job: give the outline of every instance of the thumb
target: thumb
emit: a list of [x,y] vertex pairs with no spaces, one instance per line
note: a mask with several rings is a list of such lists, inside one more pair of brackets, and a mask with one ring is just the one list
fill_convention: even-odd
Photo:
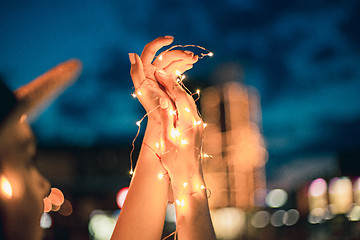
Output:
[[141,84],[144,79],[145,81],[145,74],[144,76],[143,66],[142,62],[140,58],[137,54],[133,53],[129,53],[129,59],[131,63],[131,68],[130,73],[135,89],[137,89]]

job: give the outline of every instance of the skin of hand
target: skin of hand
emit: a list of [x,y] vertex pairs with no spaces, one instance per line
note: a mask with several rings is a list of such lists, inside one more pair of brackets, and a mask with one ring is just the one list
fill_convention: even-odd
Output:
[[131,69],[130,73],[135,87],[135,93],[147,112],[148,120],[143,142],[133,176],[131,182],[128,194],[118,219],[111,239],[160,239],[162,233],[168,197],[169,182],[164,179],[159,179],[157,174],[166,172],[158,158],[151,149],[156,149],[156,142],[161,136],[162,128],[161,121],[161,116],[160,99],[166,99],[170,102],[172,101],[165,91],[162,90],[155,78],[155,72],[161,69],[171,74],[175,70],[184,71],[191,68],[193,63],[197,62],[197,57],[193,53],[176,50],[172,51],[163,52],[162,60],[158,59],[153,60],[156,53],[161,47],[171,44],[174,39],[171,37],[161,37],[146,45],[142,53],[141,58],[135,54],[129,54],[131,65]]
[[[203,123],[201,119],[198,115],[196,105],[193,99],[179,84],[176,80],[176,75],[174,71],[179,69],[184,70],[190,69],[193,63],[197,62],[198,57],[187,52],[171,51],[160,54],[162,60],[158,58],[151,62],[157,50],[167,41],[160,38],[150,43],[151,47],[146,46],[142,55],[141,59],[136,57],[136,65],[132,65],[132,74],[134,85],[137,90],[140,85],[143,92],[144,89],[146,94],[140,95],[140,101],[148,112],[150,124],[154,118],[157,124],[156,129],[160,127],[161,133],[152,139],[149,143],[151,149],[160,155],[162,165],[169,175],[172,189],[176,203],[178,233],[179,239],[216,239],[212,225],[207,200],[206,191],[202,188],[205,184],[203,178],[201,170],[201,160],[200,156],[203,130]],[[193,59],[185,60],[174,60],[183,54],[187,54]],[[160,143],[160,148],[153,143],[154,141]],[[143,68],[138,60],[142,60]],[[165,63],[164,59],[172,63]],[[144,58],[144,53],[148,54]],[[147,84],[143,81],[144,77]]]

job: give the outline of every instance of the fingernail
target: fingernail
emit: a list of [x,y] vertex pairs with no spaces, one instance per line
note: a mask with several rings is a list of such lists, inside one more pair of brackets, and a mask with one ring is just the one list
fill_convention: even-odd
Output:
[[136,63],[135,54],[133,53],[129,53],[129,59],[132,65]]
[[171,39],[175,38],[172,36],[164,36],[164,38]]
[[165,98],[160,98],[160,105],[161,109],[165,109],[168,108],[169,104],[167,99]]

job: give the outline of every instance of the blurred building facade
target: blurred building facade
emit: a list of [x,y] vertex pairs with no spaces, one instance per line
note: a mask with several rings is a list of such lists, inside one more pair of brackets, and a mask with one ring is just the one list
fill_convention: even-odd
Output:
[[204,150],[212,157],[204,158],[203,162],[204,174],[207,186],[211,191],[211,196],[209,200],[210,209],[229,207],[234,207],[247,210],[255,206],[262,206],[265,200],[266,193],[265,164],[267,160],[267,153],[261,133],[261,111],[260,98],[258,92],[254,89],[246,86],[238,81],[242,76],[241,66],[236,65],[228,65],[219,69],[215,74],[215,78],[222,77],[222,84],[206,88],[202,91],[201,104],[202,115],[207,125],[204,136]]

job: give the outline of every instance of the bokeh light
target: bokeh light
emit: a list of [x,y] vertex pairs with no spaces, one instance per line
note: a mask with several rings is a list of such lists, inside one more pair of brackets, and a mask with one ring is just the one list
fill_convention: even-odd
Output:
[[251,221],[252,226],[254,226],[256,228],[263,228],[268,225],[270,219],[270,215],[269,212],[265,211],[259,211],[252,216]]
[[277,208],[283,206],[286,202],[288,198],[288,195],[286,191],[282,189],[275,189],[271,191],[270,191],[266,197],[266,203],[269,207],[273,208]]
[[283,225],[284,224],[283,221],[284,216],[286,212],[284,211],[286,210],[279,210],[275,211],[271,216],[270,219],[270,223],[275,227],[279,227]]
[[350,209],[353,203],[352,189],[352,185],[351,180],[347,177],[342,177],[340,178],[336,178],[332,179],[329,185],[329,199],[332,213],[337,214],[343,214],[347,213]]
[[169,204],[167,205],[166,214],[165,221],[175,223],[176,221],[176,214],[175,205],[173,204]]
[[1,192],[5,197],[10,199],[12,196],[12,187],[10,183],[6,177],[5,176],[1,176],[0,185],[1,183]]
[[129,190],[129,187],[125,187],[121,189],[120,189],[117,194],[116,197],[116,201],[119,208],[121,209],[125,201],[127,194]]
[[41,217],[40,222],[40,227],[44,229],[47,229],[51,227],[52,225],[52,219],[49,213],[45,212],[44,212]]
[[317,178],[319,179],[315,179],[311,184],[309,188],[309,196],[317,197],[322,195],[325,194],[326,194],[327,189],[327,185],[325,180],[321,178]]
[[65,199],[59,210],[58,209],[59,214],[63,215],[64,216],[68,216],[72,214],[73,210],[72,204],[71,204],[69,200]]
[[347,215],[347,216],[350,222],[351,221],[359,221],[360,219],[360,206],[356,205],[350,210],[350,211]]
[[95,240],[106,240],[110,239],[111,236],[116,224],[116,219],[110,215],[105,213],[105,212],[98,210],[96,210],[92,212],[89,223],[88,228],[90,234],[93,238]]
[[283,216],[283,224],[287,226],[291,226],[297,223],[299,219],[300,214],[299,213],[296,209],[291,209],[286,212],[285,213]]
[[241,209],[233,208],[219,208],[221,209],[212,210],[211,212],[211,216],[213,223],[214,228],[217,238],[222,239],[235,239],[242,235],[244,231],[245,227],[245,214]]

